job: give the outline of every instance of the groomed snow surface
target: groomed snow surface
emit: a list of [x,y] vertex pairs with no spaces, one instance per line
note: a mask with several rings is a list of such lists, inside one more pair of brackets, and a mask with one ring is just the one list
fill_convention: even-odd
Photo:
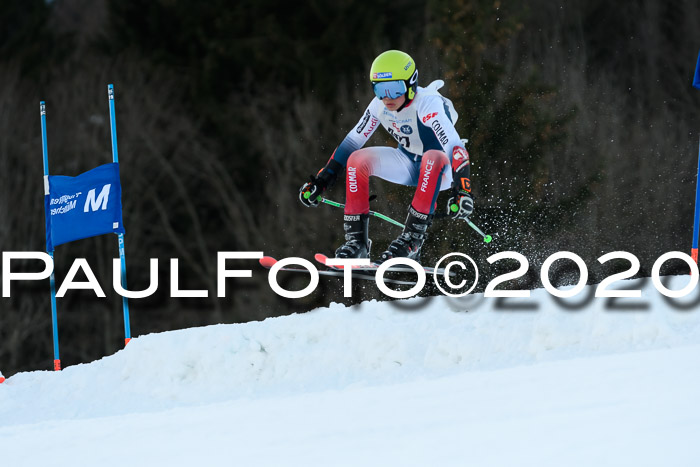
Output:
[[[141,336],[115,355],[58,372],[40,371],[16,374],[0,385],[0,464],[11,466],[190,466],[195,465],[280,466],[700,466],[700,318],[697,289],[690,297],[668,301],[647,282],[639,299],[591,299],[592,288],[561,304],[544,290],[533,291],[531,298],[498,300],[477,295],[462,299],[407,300],[398,303],[370,302],[352,308],[337,304],[303,314],[238,325],[221,325]],[[668,287],[681,290],[689,278],[677,276]]]

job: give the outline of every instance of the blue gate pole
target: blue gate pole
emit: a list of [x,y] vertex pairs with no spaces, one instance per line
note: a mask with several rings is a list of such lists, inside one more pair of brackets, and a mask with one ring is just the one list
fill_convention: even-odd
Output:
[[[114,89],[113,84],[108,84],[108,95],[110,115],[110,121],[112,145],[113,162],[118,163],[118,153],[117,140],[114,95]],[[118,243],[121,266],[121,284],[123,289],[127,289],[126,271],[125,248],[124,233],[118,234]],[[124,319],[125,337],[125,347],[131,339],[128,298],[122,297]]]
[[[698,171],[696,178],[696,191],[695,208],[694,219],[693,238],[691,255],[697,264],[698,260],[698,238],[700,234],[700,150],[699,148]],[[700,53],[699,52],[692,86],[700,90]]]
[[694,219],[693,238],[691,254],[692,258],[698,263],[698,238],[700,234],[700,148],[699,146],[698,167],[698,171],[696,175],[696,189],[695,208]]
[[[57,310],[55,286],[55,277],[53,269],[50,278],[51,307],[52,311],[52,324],[53,336],[54,358],[54,370],[58,372],[61,368],[59,349],[59,343],[57,321]],[[48,175],[49,177],[47,143],[46,120],[46,110],[45,101],[40,101],[40,111],[42,138],[43,164],[44,172],[44,179],[45,199],[50,197]],[[53,261],[54,256],[53,250],[49,251],[47,247],[47,252]],[[47,216],[49,213],[45,213]]]

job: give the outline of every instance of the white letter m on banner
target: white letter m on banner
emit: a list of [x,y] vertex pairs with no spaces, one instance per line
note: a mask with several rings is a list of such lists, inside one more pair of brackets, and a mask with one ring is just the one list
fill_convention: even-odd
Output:
[[107,184],[103,186],[103,187],[99,195],[95,198],[96,189],[92,189],[88,192],[86,201],[84,207],[84,212],[95,211],[99,209],[106,210],[108,202],[111,184]]

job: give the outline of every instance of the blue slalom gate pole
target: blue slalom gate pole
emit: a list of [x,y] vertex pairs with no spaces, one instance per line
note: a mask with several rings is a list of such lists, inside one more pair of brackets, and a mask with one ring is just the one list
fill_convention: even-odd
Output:
[[[698,170],[696,177],[696,191],[695,208],[694,219],[693,238],[691,255],[697,264],[698,260],[698,238],[700,234],[700,149],[699,147]],[[698,56],[693,83],[693,87],[700,89],[700,52]]]
[[692,246],[691,255],[695,262],[698,263],[698,238],[700,234],[700,148],[699,146],[698,167],[698,171],[696,175],[696,188],[695,209],[694,218],[693,239]]
[[[118,163],[118,152],[116,126],[114,95],[114,89],[113,84],[108,84],[108,95],[110,115],[110,121],[112,145],[113,162]],[[121,284],[123,289],[127,289],[126,270],[125,247],[124,233],[118,234],[118,243],[121,266]],[[125,337],[125,347],[131,339],[129,309],[128,298],[122,297],[124,319]]]
[[[55,284],[55,277],[53,269],[50,278],[51,307],[52,311],[52,324],[53,336],[54,358],[54,370],[58,372],[61,368],[59,349],[59,345],[57,319],[57,310]],[[42,138],[43,166],[44,170],[44,179],[45,199],[49,197],[49,184],[48,179],[49,173],[47,143],[46,120],[46,110],[45,101],[40,101],[40,111]],[[53,261],[54,255],[53,250],[47,252]]]

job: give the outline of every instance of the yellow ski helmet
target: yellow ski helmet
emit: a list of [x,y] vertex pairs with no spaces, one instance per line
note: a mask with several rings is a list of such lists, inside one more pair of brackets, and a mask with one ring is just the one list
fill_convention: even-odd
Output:
[[373,62],[370,71],[370,80],[372,83],[375,94],[380,99],[385,97],[396,98],[405,93],[407,97],[407,101],[405,105],[411,102],[415,98],[417,90],[418,72],[414,61],[407,53],[397,50],[388,50],[379,55]]

